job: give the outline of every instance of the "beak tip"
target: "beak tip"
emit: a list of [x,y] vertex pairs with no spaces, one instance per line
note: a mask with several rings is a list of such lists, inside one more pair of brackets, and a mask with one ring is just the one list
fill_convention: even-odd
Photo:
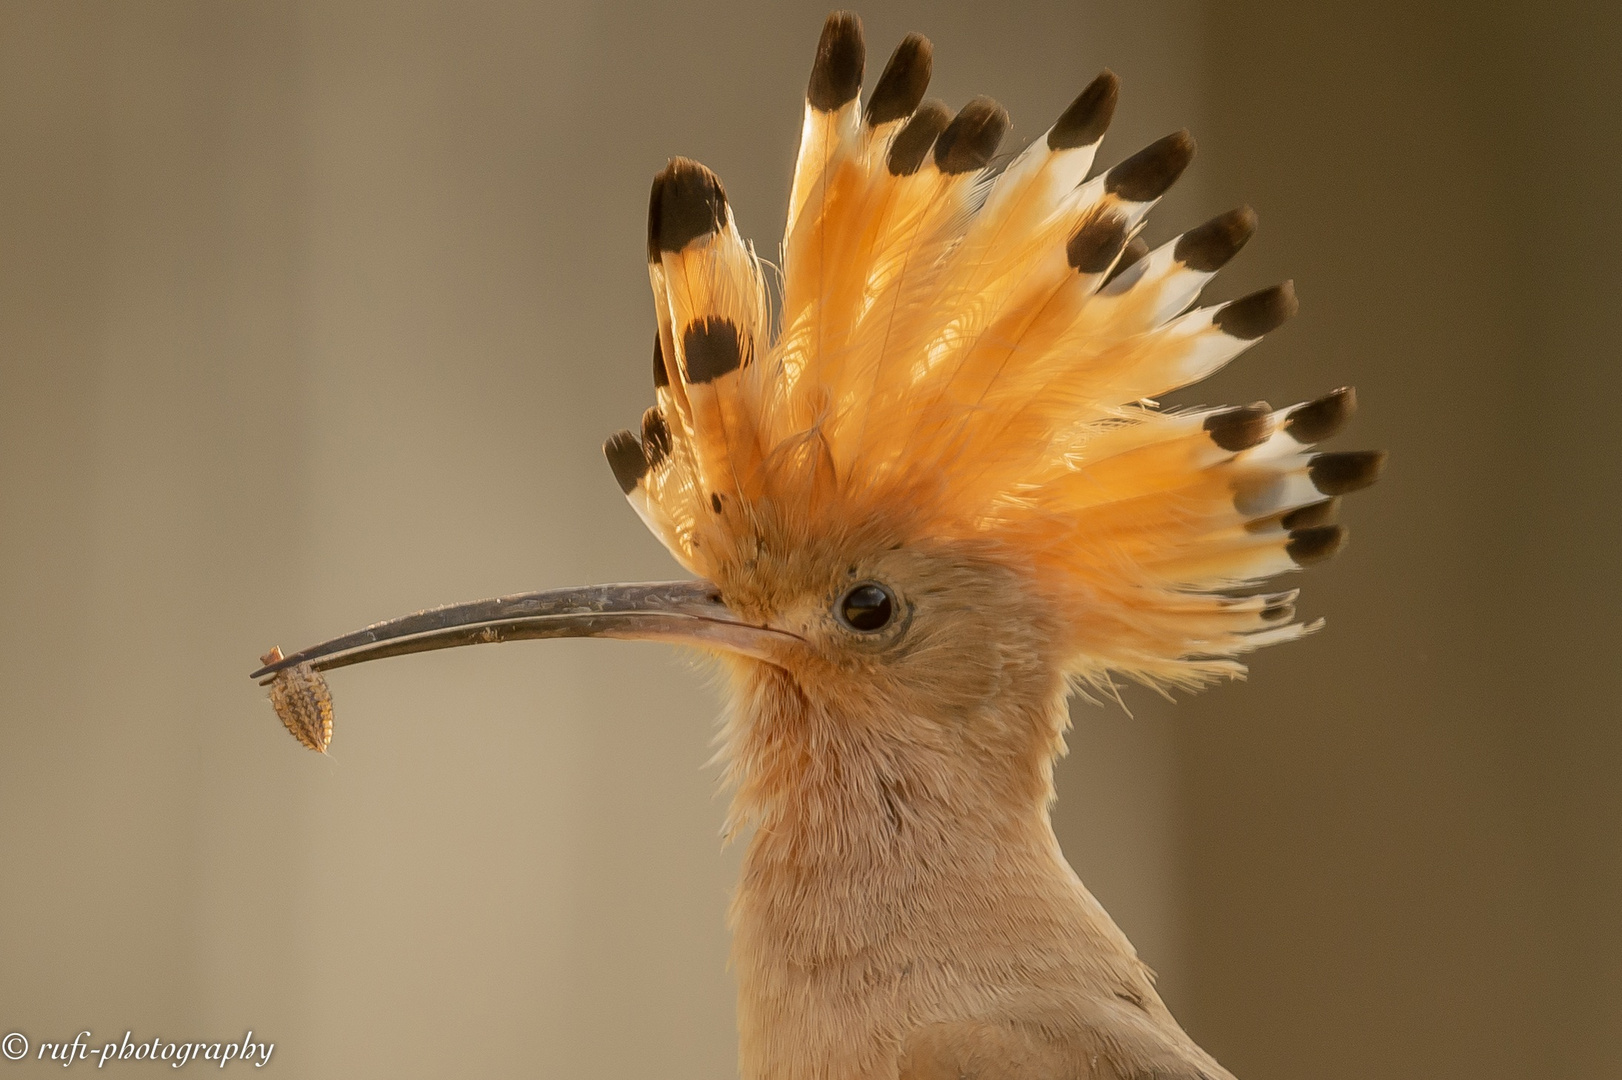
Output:
[[259,658],[261,666],[257,669],[250,673],[249,677],[256,680],[262,680],[268,675],[272,674],[272,668],[284,660],[284,655],[278,646],[272,646],[270,650]]

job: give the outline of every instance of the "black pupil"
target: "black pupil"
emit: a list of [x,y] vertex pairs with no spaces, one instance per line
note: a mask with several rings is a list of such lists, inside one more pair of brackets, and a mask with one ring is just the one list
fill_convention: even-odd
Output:
[[877,585],[867,584],[858,586],[845,595],[841,603],[841,612],[845,621],[854,628],[861,631],[875,631],[883,628],[890,621],[892,614],[892,601],[888,592]]

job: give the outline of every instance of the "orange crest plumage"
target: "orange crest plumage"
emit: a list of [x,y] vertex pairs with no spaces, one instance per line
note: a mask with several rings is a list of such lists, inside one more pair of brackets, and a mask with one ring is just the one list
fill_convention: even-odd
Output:
[[1337,432],[1355,406],[1349,388],[1283,411],[1257,405],[1179,412],[1160,411],[1154,399],[1209,376],[1295,312],[1289,283],[1219,306],[1193,307],[1204,284],[1247,242],[1256,220],[1248,209],[1226,213],[1152,251],[1137,238],[1148,212],[1193,158],[1193,139],[1177,132],[1090,179],[1088,174],[1116,104],[1117,78],[1102,72],[1048,131],[999,169],[992,166],[1009,118],[996,102],[979,97],[956,112],[923,98],[932,63],[929,41],[912,34],[897,49],[862,109],[863,39],[856,16],[838,12],[827,21],[813,66],[783,248],[776,324],[762,263],[737,231],[722,185],[703,165],[677,158],[653,182],[647,255],[658,320],[653,362],[657,398],[639,433],[618,432],[604,448],[624,491],[649,527],[689,570],[715,578],[747,553],[762,514],[798,537],[873,522],[893,539],[973,537],[998,544],[1075,625],[1071,673],[1096,682],[1116,671],[1158,685],[1191,685],[1243,671],[1237,656],[1312,629],[1292,620],[1294,593],[1241,595],[1235,591],[1335,553],[1346,535],[1334,520],[1338,496],[1374,482],[1384,457],[1377,453],[1314,453],[1311,446]]

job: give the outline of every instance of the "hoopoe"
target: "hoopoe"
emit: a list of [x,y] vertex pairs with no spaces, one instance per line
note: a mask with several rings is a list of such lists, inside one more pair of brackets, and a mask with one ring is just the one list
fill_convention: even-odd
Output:
[[387,656],[474,643],[565,636],[661,639],[712,653],[729,677],[722,757],[733,794],[727,832],[749,834],[732,916],[744,1080],[1232,1080],[1177,1024],[1155,991],[1152,974],[1065,861],[1048,819],[1070,693],[1109,691],[1118,676],[1169,691],[1242,675],[1244,654],[1315,630],[1295,619],[1295,593],[1258,586],[1339,551],[1338,498],[1376,480],[1382,453],[1316,451],[1353,413],[1350,388],[1278,411],[1265,404],[1167,411],[1156,400],[1215,372],[1296,311],[1287,282],[1223,305],[1195,306],[1204,284],[1249,240],[1257,219],[1248,208],[1225,213],[1152,250],[1139,237],[1147,214],[1192,160],[1194,141],[1179,131],[1089,178],[1118,97],[1115,75],[1100,73],[1042,136],[1009,158],[997,157],[1009,116],[987,97],[956,110],[926,99],[931,43],[909,34],[862,102],[865,45],[858,18],[838,11],[826,22],[811,72],[778,279],[739,234],[721,181],[699,163],[676,157],[652,184],[647,255],[657,320],[652,352],[655,404],[604,447],[614,475],[640,518],[696,580],[552,590],[445,607],[374,625],[284,658],[273,649],[259,670],[286,725],[309,747],[326,750],[332,706],[322,671]]

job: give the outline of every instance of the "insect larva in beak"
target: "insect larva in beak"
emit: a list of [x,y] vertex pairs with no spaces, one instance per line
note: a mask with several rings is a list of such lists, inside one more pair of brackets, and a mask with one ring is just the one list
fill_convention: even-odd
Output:
[[[308,663],[302,663],[276,674],[270,685],[270,699],[276,713],[291,734],[307,747],[324,754],[332,738],[333,710],[331,694],[324,677]],[[261,658],[262,663],[267,665],[279,662],[283,657],[278,646]]]

